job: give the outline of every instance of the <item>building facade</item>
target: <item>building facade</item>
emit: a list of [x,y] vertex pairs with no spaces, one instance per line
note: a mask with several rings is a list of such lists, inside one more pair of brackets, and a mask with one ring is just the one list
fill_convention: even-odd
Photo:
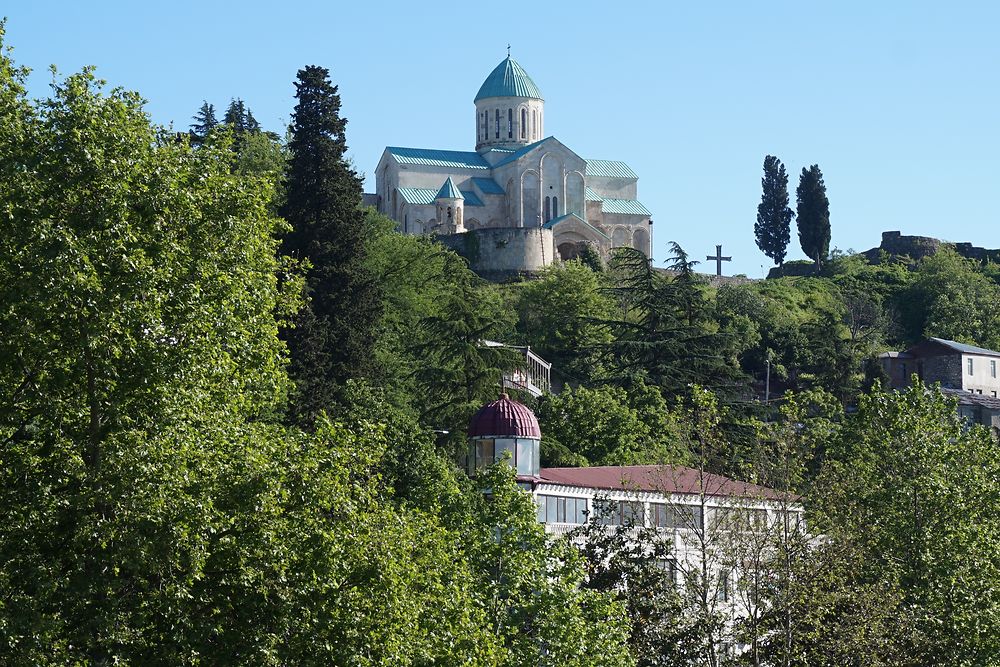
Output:
[[931,337],[901,352],[887,352],[879,355],[879,362],[889,381],[892,388],[901,389],[911,385],[913,376],[928,384],[939,383],[944,392],[955,397],[959,404],[959,413],[970,423],[984,425],[991,428],[995,434],[1000,433],[1000,352],[939,338]]
[[[584,159],[553,136],[545,136],[545,103],[539,88],[519,64],[508,56],[489,74],[475,97],[475,151],[464,151],[395,147],[386,147],[376,169],[376,193],[365,198],[381,212],[396,221],[399,231],[409,234],[434,234],[445,237],[472,233],[484,239],[476,242],[477,259],[492,261],[497,267],[530,271],[553,262],[577,257],[589,244],[606,256],[611,247],[630,246],[650,255],[650,211],[637,200],[637,175],[623,161]],[[462,242],[448,244],[461,251]],[[481,230],[505,230],[485,233]]]

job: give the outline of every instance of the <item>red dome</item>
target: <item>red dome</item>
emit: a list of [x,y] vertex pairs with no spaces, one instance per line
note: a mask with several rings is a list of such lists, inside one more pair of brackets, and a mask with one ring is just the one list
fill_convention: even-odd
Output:
[[535,415],[524,405],[509,398],[507,394],[503,394],[499,399],[484,406],[475,414],[470,422],[468,433],[468,437],[500,436],[532,438],[541,438],[541,431]]

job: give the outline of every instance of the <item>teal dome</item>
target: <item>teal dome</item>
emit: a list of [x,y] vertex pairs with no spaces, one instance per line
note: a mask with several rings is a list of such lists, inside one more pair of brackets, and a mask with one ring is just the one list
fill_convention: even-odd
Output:
[[474,101],[477,102],[482,99],[496,97],[517,97],[532,98],[542,100],[541,92],[531,78],[519,64],[508,56],[491,72],[482,85]]

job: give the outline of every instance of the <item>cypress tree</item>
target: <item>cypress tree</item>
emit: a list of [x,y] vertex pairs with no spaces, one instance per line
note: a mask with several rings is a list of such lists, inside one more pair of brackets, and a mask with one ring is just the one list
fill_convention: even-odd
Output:
[[790,223],[794,214],[789,206],[789,197],[787,188],[788,178],[784,166],[776,156],[767,155],[764,161],[764,175],[762,179],[762,198],[758,207],[757,218],[754,229],[757,244],[761,251],[774,261],[775,265],[782,265],[790,239]]
[[803,252],[815,262],[817,269],[822,269],[822,262],[828,255],[831,236],[829,205],[822,173],[816,164],[807,169],[803,168],[797,190],[797,219],[799,240]]
[[328,69],[310,65],[297,73],[297,101],[292,120],[286,200],[280,211],[292,228],[283,241],[284,252],[312,264],[305,279],[308,302],[298,316],[293,328],[285,332],[291,356],[290,375],[297,385],[297,397],[290,411],[294,421],[309,426],[319,411],[334,405],[339,390],[348,379],[362,376],[371,368],[375,334],[381,311],[380,289],[366,263],[367,248],[366,219],[361,207],[362,181],[346,159],[345,119],[340,114],[341,102],[337,87],[330,83]]
[[215,114],[215,106],[204,100],[202,106],[193,118],[194,122],[190,127],[190,133],[192,144],[199,145],[204,142],[210,132],[219,124]]

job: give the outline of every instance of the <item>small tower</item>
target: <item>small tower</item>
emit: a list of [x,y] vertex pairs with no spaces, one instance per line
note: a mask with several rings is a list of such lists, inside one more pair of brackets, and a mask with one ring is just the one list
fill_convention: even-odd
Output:
[[498,65],[485,80],[474,100],[476,108],[476,151],[485,152],[495,147],[518,148],[544,139],[544,102],[539,88],[521,66],[507,54],[507,58]]
[[464,211],[464,198],[451,177],[449,176],[438,192],[435,199],[439,234],[453,234],[466,232],[463,221]]
[[470,447],[468,464],[470,476],[475,476],[478,469],[504,459],[509,451],[509,463],[513,466],[520,481],[527,481],[539,477],[540,465],[540,444],[541,434],[538,422],[531,410],[522,404],[511,399],[505,392],[499,399],[484,406],[475,414],[470,422],[468,433]]

